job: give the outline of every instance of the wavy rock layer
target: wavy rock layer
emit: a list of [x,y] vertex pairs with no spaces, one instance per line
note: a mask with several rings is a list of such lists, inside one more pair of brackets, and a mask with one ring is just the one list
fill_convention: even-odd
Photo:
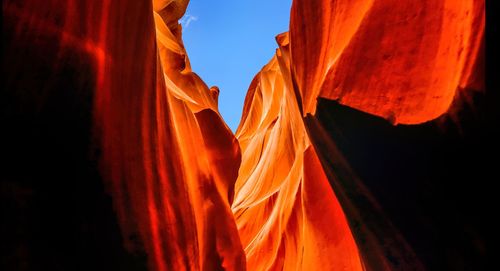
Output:
[[281,46],[274,57],[253,80],[246,99],[244,113],[241,124],[236,134],[241,146],[243,155],[235,192],[235,200],[232,206],[246,255],[248,270],[308,270],[321,267],[327,270],[331,270],[341,267],[346,270],[362,270],[361,263],[355,243],[345,217],[322,169],[314,149],[310,144],[291,84],[288,55],[288,33],[277,36]]
[[[145,17],[144,29],[137,30],[145,32],[149,41],[143,44],[149,47],[143,51],[147,54],[143,57],[133,54],[129,57],[111,59],[108,85],[99,93],[103,99],[97,104],[98,118],[102,118],[102,126],[104,150],[104,159],[107,163],[118,213],[127,235],[138,230],[150,259],[152,268],[156,270],[241,270],[245,265],[245,260],[234,221],[229,206],[240,160],[240,150],[236,140],[221,118],[217,108],[217,92],[211,91],[196,74],[192,72],[181,39],[181,27],[177,22],[183,14],[188,1],[177,1],[165,4],[154,2],[154,10]],[[143,81],[137,81],[137,75],[126,68],[133,65],[140,68]],[[126,145],[117,144],[117,137]],[[121,50],[113,47],[112,54]],[[127,59],[135,63],[127,66]],[[127,210],[133,210],[133,215],[129,215]]]
[[[150,270],[245,270],[245,258],[230,206],[240,161],[240,149],[237,141],[220,117],[217,108],[217,89],[210,90],[191,69],[181,39],[181,29],[177,22],[186,9],[187,1],[155,1],[153,6],[150,1],[43,1],[3,2],[3,11],[9,18],[9,31],[13,28],[12,47],[23,45],[28,53],[33,52],[38,56],[54,52],[43,59],[55,76],[66,69],[90,69],[89,74],[82,74],[79,83],[88,86],[79,93],[58,83],[65,79],[56,76],[32,80],[38,89],[45,91],[49,101],[57,101],[59,88],[68,95],[90,97],[93,101],[83,114],[93,114],[94,140],[101,155],[101,173],[111,195],[122,231],[124,242],[129,251],[146,252]],[[23,73],[25,61],[12,65],[11,80],[15,80],[16,67]],[[14,87],[21,83],[14,81]],[[80,62],[89,63],[85,67]],[[43,98],[39,106],[43,108]],[[73,57],[68,61],[67,54]]]
[[[480,269],[487,249],[484,232],[488,201],[477,196],[484,192],[487,161],[477,152],[493,143],[493,106],[477,112],[486,115],[476,122],[467,104],[481,104],[472,89],[482,90],[484,50],[484,1],[392,1],[317,1],[295,0],[292,5],[290,31],[277,37],[279,47],[274,57],[253,79],[246,98],[241,123],[235,136],[226,126],[217,109],[218,87],[209,88],[191,69],[182,41],[182,30],[178,22],[186,10],[188,1],[95,1],[3,1],[6,89],[11,91],[7,94],[6,117],[17,116],[19,120],[7,120],[6,152],[9,157],[5,173],[8,188],[15,192],[12,205],[33,213],[29,219],[23,217],[11,231],[22,236],[12,249],[13,269],[72,270],[78,262],[83,269],[145,269],[144,260],[150,270],[364,270]],[[456,130],[441,132],[439,122],[449,126],[458,122]],[[102,186],[103,182],[112,198],[113,213]],[[472,180],[482,185],[459,186]],[[398,123],[420,125],[394,126]]]

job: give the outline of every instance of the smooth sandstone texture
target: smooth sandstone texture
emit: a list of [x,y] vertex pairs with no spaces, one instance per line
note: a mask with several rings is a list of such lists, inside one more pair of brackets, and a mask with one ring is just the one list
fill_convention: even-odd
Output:
[[[100,165],[91,165],[99,173],[112,199],[124,245],[130,253],[144,253],[149,270],[421,270],[427,267],[405,237],[386,215],[384,208],[364,185],[364,180],[349,165],[336,145],[337,131],[328,126],[329,108],[327,103],[317,106],[317,99],[337,100],[340,104],[383,118],[394,124],[418,124],[431,121],[453,110],[450,105],[465,96],[471,89],[482,90],[482,63],[484,56],[484,1],[399,1],[391,0],[321,1],[293,0],[289,32],[277,36],[278,48],[274,57],[254,78],[247,93],[241,122],[234,136],[217,110],[218,87],[209,87],[192,71],[182,41],[182,29],[178,22],[185,12],[188,1],[43,1],[27,0],[22,2],[6,1],[1,5],[9,23],[9,53],[20,47],[39,57],[48,69],[48,76],[33,75],[29,84],[16,81],[17,69],[24,75],[31,70],[19,63],[12,65],[8,85],[19,91],[35,88],[33,107],[44,109],[45,103],[67,95],[90,100],[87,111],[94,147],[84,146],[83,151],[98,149]],[[59,84],[67,68],[81,69],[82,73],[67,84]],[[325,113],[316,120],[316,110]]]
[[288,55],[288,32],[276,37],[280,44],[275,56],[256,76],[252,83],[245,101],[245,109],[241,124],[236,133],[242,149],[242,161],[235,189],[235,200],[232,207],[247,258],[247,266],[249,270],[309,270],[321,267],[329,271],[340,267],[346,270],[362,270],[361,261],[353,238],[342,209],[329,185],[313,147],[309,141],[289,78],[290,70]]
[[338,101],[342,104],[385,118],[395,124],[418,124],[434,119],[447,112],[457,92],[469,87],[481,89],[481,79],[475,75],[481,69],[477,67],[477,61],[482,59],[485,21],[484,1],[399,1],[395,0],[381,1],[362,0],[352,1],[306,1],[299,0],[293,2],[290,27],[292,74],[301,96],[304,114],[315,113],[316,107],[316,98],[321,97]]
[[[14,30],[11,47],[25,47],[39,55],[47,64],[48,79],[36,74],[32,75],[34,97],[40,97],[38,106],[43,109],[47,99],[57,104],[59,97],[72,96],[92,100],[85,114],[91,115],[92,141],[99,154],[99,171],[112,199],[124,244],[131,253],[144,254],[150,270],[245,270],[245,257],[230,206],[240,161],[240,151],[238,143],[218,113],[215,89],[211,91],[191,69],[181,39],[181,28],[177,21],[185,11],[188,1],[57,1],[28,1],[19,2],[9,1],[3,2],[3,11],[8,16]],[[68,88],[57,82],[74,79],[61,76],[66,68],[89,68],[89,74],[82,72],[75,84],[88,88]],[[19,62],[12,66],[12,70],[31,64]],[[43,55],[54,50],[55,54]]]
[[[156,37],[156,41],[149,41],[148,58],[142,58],[132,54],[130,60],[137,61],[134,65],[149,67],[144,74],[150,84],[137,89],[131,87],[122,80],[110,78],[110,90],[118,90],[110,100],[121,99],[125,102],[135,104],[134,108],[99,104],[97,108],[110,108],[117,114],[131,114],[130,118],[118,115],[111,119],[108,112],[99,115],[104,118],[103,132],[106,140],[107,127],[115,125],[129,135],[138,132],[135,139],[125,139],[126,148],[116,145],[114,139],[107,144],[106,154],[117,155],[112,157],[106,156],[105,160],[112,163],[109,167],[111,174],[121,174],[110,179],[115,183],[113,192],[125,225],[136,223],[149,256],[151,267],[156,270],[245,270],[245,259],[234,220],[229,207],[240,161],[240,152],[238,143],[218,113],[216,99],[201,79],[191,70],[181,37],[182,28],[177,22],[186,9],[187,1],[172,1],[165,6],[154,3],[155,10],[149,14],[149,25],[138,31],[144,31],[150,39]],[[137,91],[142,99],[124,94],[123,88]],[[128,217],[125,208],[132,208],[137,211],[136,216]],[[130,66],[125,63],[114,63],[121,70]],[[130,80],[136,80],[132,74]]]

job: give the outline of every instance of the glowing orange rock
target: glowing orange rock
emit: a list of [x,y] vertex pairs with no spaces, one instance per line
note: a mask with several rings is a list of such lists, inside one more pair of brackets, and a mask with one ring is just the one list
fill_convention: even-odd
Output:
[[[151,270],[284,270],[360,270],[373,267],[361,255],[346,218],[339,202],[341,191],[333,191],[325,173],[335,170],[321,164],[341,155],[322,155],[329,138],[320,125],[304,124],[304,116],[315,112],[317,97],[338,100],[344,104],[398,123],[415,124],[433,119],[447,111],[452,100],[461,88],[481,88],[481,77],[477,75],[482,53],[484,25],[484,1],[377,1],[369,0],[347,1],[317,1],[297,0],[293,2],[290,33],[277,36],[279,47],[275,56],[257,75],[249,88],[241,122],[235,137],[224,123],[217,109],[218,88],[209,88],[191,69],[182,41],[178,19],[184,14],[188,1],[51,1],[27,1],[3,4],[4,13],[17,20],[16,28],[33,32],[46,41],[57,41],[57,52],[70,51],[77,62],[88,62],[95,80],[84,84],[92,84],[93,113],[96,142],[102,152],[101,172],[111,192],[126,244],[131,249],[145,250]],[[376,255],[373,259],[389,258],[377,249],[378,242],[367,240]],[[392,263],[385,259],[375,266],[390,269]],[[16,39],[24,43],[22,30]],[[34,46],[44,46],[35,39]]]
[[362,270],[361,260],[345,217],[322,169],[313,147],[310,144],[289,78],[288,35],[284,34],[278,36],[280,47],[275,56],[253,80],[245,101],[243,117],[236,134],[241,146],[243,155],[235,192],[235,200],[232,207],[245,251],[249,270],[333,270],[340,267],[346,270]]
[[292,6],[290,27],[292,74],[302,98],[304,114],[316,112],[316,98],[320,97],[337,100],[341,103],[363,111],[389,119],[392,123],[417,124],[436,118],[447,111],[457,91],[468,86],[481,84],[476,76],[476,61],[480,58],[481,46],[484,34],[484,0],[456,1],[399,1],[395,0],[383,1],[364,0],[352,1],[318,1],[296,0]]
[[126,236],[139,232],[141,242],[146,249],[152,270],[245,270],[245,259],[234,220],[230,208],[234,184],[240,161],[240,150],[236,140],[221,118],[217,108],[217,97],[190,68],[181,37],[181,27],[177,22],[186,9],[187,1],[154,1],[154,11],[148,5],[134,14],[142,18],[141,23],[130,27],[138,32],[133,37],[140,40],[130,46],[130,40],[112,40],[109,50],[109,62],[102,66],[107,75],[97,98],[98,117],[100,121],[103,141],[105,166],[110,176],[115,204]]
[[[396,1],[297,1],[293,3],[289,42],[286,34],[277,37],[281,46],[275,58],[256,76],[249,89],[241,123],[236,134],[243,152],[233,208],[250,270],[307,268],[331,270],[341,267],[351,271],[361,269],[361,260],[348,225],[333,193],[323,197],[317,194],[314,205],[306,192],[311,187],[321,187],[327,180],[315,152],[306,132],[301,117],[316,111],[316,101],[318,97],[337,100],[341,103],[387,119],[394,123],[415,124],[431,120],[448,111],[456,92],[463,88],[481,88],[481,77],[476,76],[480,64],[484,26],[484,1],[455,2],[451,1],[402,2]],[[364,268],[387,269],[412,267],[418,270],[424,268],[395,229],[388,223],[387,233],[391,241],[391,248],[383,248],[379,238],[368,230],[365,235],[364,249],[371,248],[363,254],[369,262],[363,262]],[[347,238],[337,247],[324,245],[321,239]],[[326,207],[331,213],[311,222],[310,217],[317,218],[326,211],[318,206]],[[400,263],[392,263],[385,252],[391,253]],[[336,261],[338,255],[346,262]],[[307,170],[313,164],[315,170]]]

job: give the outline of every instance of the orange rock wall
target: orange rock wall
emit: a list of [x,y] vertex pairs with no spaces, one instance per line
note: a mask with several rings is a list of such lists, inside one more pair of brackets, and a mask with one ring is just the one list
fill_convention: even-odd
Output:
[[448,111],[457,91],[470,87],[481,88],[481,79],[473,75],[479,71],[475,63],[481,60],[485,21],[483,0],[470,1],[399,1],[395,0],[381,1],[364,0],[358,1],[328,1],[294,1],[292,6],[290,28],[292,73],[302,99],[304,114],[315,112],[317,96],[338,101],[342,104],[385,118],[393,123],[416,124],[428,121],[438,117]]
[[236,134],[242,149],[242,161],[235,189],[235,200],[232,207],[247,258],[247,266],[249,270],[308,270],[321,268],[332,270],[340,266],[348,270],[362,270],[361,260],[345,217],[322,169],[314,149],[308,138],[289,78],[290,74],[288,33],[277,36],[280,46],[275,57],[256,75],[250,87],[245,103],[244,115]]
[[[47,60],[55,72],[68,63],[57,62],[70,51],[75,66],[89,62],[90,74],[77,84],[90,85],[90,93],[78,94],[92,99],[92,133],[100,154],[99,171],[111,196],[121,229],[124,243],[128,250],[145,252],[150,270],[394,270],[406,268],[409,263],[417,270],[422,268],[409,246],[388,221],[383,232],[394,242],[383,243],[372,228],[351,223],[359,217],[344,191],[335,186],[336,177],[350,175],[324,165],[345,163],[336,154],[329,136],[319,122],[308,122],[316,112],[318,98],[325,98],[388,120],[393,124],[418,124],[430,121],[449,111],[451,103],[464,92],[483,89],[481,68],[484,57],[484,0],[375,1],[371,0],[293,1],[289,32],[277,36],[278,48],[274,57],[255,77],[248,90],[240,126],[233,136],[217,109],[218,88],[210,88],[192,71],[182,40],[182,28],[178,22],[185,12],[188,1],[93,1],[28,0],[19,2],[8,1],[2,4],[4,12],[15,27],[13,45],[31,43],[33,47],[55,50],[55,59]],[[51,91],[52,83],[60,79],[56,72],[39,87]],[[383,212],[374,207],[375,215],[383,217]],[[394,263],[406,257],[412,261]]]

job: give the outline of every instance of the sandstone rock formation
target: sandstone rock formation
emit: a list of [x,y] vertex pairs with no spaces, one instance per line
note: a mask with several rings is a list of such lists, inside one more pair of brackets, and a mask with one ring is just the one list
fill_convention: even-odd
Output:
[[[8,232],[17,232],[7,264],[12,268],[65,270],[75,266],[85,269],[129,270],[368,270],[407,270],[482,269],[486,263],[489,204],[484,176],[495,173],[490,160],[478,153],[495,143],[495,95],[484,86],[485,9],[483,0],[368,1],[293,0],[289,32],[277,35],[277,53],[255,77],[248,90],[240,125],[234,136],[218,112],[218,87],[209,87],[192,71],[182,40],[182,27],[178,22],[188,6],[187,0],[129,1],[96,1],[3,1],[4,29],[4,68],[6,96],[4,148],[9,159],[4,174],[6,182],[1,191],[11,191],[11,213],[18,214]],[[473,178],[477,185],[468,185]]]

